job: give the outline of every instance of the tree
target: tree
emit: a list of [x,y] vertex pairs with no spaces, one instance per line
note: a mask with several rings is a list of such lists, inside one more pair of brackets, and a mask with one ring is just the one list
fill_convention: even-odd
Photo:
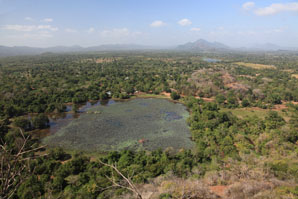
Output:
[[285,124],[285,120],[280,116],[278,114],[276,111],[269,111],[267,116],[265,118],[265,124],[267,129],[274,129],[278,128],[283,125]]
[[251,105],[250,104],[248,100],[247,99],[243,99],[242,101],[242,105],[243,107],[247,107]]
[[30,136],[26,136],[21,128],[19,128],[19,132],[20,136],[15,140],[16,144],[16,147],[11,147],[5,142],[0,144],[0,186],[0,198],[7,199],[12,198],[15,194],[22,183],[24,182],[31,176],[33,168],[30,167],[30,162],[38,156],[33,153],[45,147],[43,146],[39,147],[35,147],[30,141]]
[[[116,187],[125,189],[129,191],[130,191],[135,194],[137,199],[141,199],[143,198],[140,192],[134,184],[130,178],[131,177],[127,177],[121,172],[120,172],[116,165],[117,164],[109,164],[105,163],[100,160],[99,159],[100,164],[101,164],[108,167],[112,169],[112,177],[105,176],[112,184],[109,188],[111,188]],[[114,175],[114,172],[121,177],[124,182],[118,181],[116,179]]]
[[180,96],[177,92],[173,91],[170,96],[171,96],[171,99],[176,100],[180,99]]
[[26,131],[31,129],[31,122],[27,119],[23,117],[19,118],[16,118],[14,122],[13,122],[15,126],[23,129]]
[[99,95],[99,99],[101,100],[105,100],[108,99],[108,96],[106,92],[101,92]]
[[227,100],[229,109],[230,108],[234,108],[238,106],[238,101],[236,97],[232,92],[228,97]]
[[120,93],[119,98],[122,99],[128,99],[130,96],[126,93]]
[[37,116],[33,118],[33,124],[34,128],[41,129],[47,128],[49,125],[49,121],[48,117],[44,114],[38,114]]
[[222,94],[218,94],[215,99],[218,104],[223,104],[224,103],[226,99],[224,95]]

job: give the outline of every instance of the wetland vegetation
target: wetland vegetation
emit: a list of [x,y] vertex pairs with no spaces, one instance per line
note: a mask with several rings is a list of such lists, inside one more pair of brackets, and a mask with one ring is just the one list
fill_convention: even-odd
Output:
[[190,131],[186,123],[189,114],[186,109],[182,104],[175,104],[165,99],[152,99],[154,98],[142,99],[136,99],[124,102],[117,102],[107,106],[96,106],[88,109],[78,118],[71,121],[68,125],[61,128],[57,133],[45,138],[45,143],[50,146],[63,147],[68,149],[92,150],[106,151],[127,149],[136,150],[148,150],[165,149],[171,147],[178,149],[186,148],[190,149],[192,145],[190,138]]

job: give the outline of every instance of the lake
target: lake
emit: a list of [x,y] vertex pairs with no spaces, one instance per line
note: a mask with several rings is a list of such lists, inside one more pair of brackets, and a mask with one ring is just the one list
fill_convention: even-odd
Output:
[[184,148],[189,149],[194,145],[190,138],[191,136],[189,128],[185,122],[189,114],[185,106],[181,104],[172,102],[165,99],[148,98],[146,99],[138,98],[136,99],[120,102],[111,101],[104,105],[96,104],[92,106],[90,103],[80,109],[82,113],[75,118],[73,115],[65,118],[67,122],[62,119],[59,121],[53,122],[51,128],[55,128],[51,134],[43,139],[44,143],[51,147],[62,147],[66,149],[77,150],[102,151],[121,150],[125,149],[136,150],[146,150],[165,149],[171,147],[175,149],[179,149]]
[[222,60],[211,58],[203,58],[203,61],[209,62],[210,63],[214,63],[219,62]]

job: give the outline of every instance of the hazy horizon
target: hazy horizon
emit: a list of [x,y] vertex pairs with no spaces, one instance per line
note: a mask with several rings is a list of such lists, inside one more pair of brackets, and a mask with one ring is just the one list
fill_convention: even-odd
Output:
[[211,2],[194,0],[185,1],[173,0],[156,1],[156,0],[143,2],[135,0],[105,0],[99,1],[91,0],[87,1],[53,0],[0,0],[0,45],[10,46],[50,47],[57,46],[71,46],[78,45],[84,47],[112,44],[131,44],[166,47],[170,47],[202,39],[212,42],[217,41],[232,47],[252,47],[253,45],[270,43],[285,47],[298,47],[298,1],[274,1],[270,0],[256,1],[239,1],[233,0],[225,1],[215,0]]

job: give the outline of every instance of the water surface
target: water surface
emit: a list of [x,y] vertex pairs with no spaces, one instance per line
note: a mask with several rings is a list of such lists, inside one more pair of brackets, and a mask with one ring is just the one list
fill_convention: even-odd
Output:
[[209,62],[210,63],[214,63],[219,62],[222,60],[211,58],[203,58],[203,61]]
[[105,106],[97,105],[93,106],[89,105],[84,106],[81,110],[83,112],[78,118],[73,119],[64,126],[60,127],[57,131],[43,140],[47,145],[55,147],[58,146],[69,149],[92,150],[103,151],[129,149],[136,150],[152,150],[160,148],[164,149],[170,147],[175,149],[186,148],[191,148],[193,143],[190,139],[190,132],[185,119],[190,115],[185,107],[181,104],[171,102],[165,99],[153,99],[136,99],[123,102],[115,102],[113,101]]

